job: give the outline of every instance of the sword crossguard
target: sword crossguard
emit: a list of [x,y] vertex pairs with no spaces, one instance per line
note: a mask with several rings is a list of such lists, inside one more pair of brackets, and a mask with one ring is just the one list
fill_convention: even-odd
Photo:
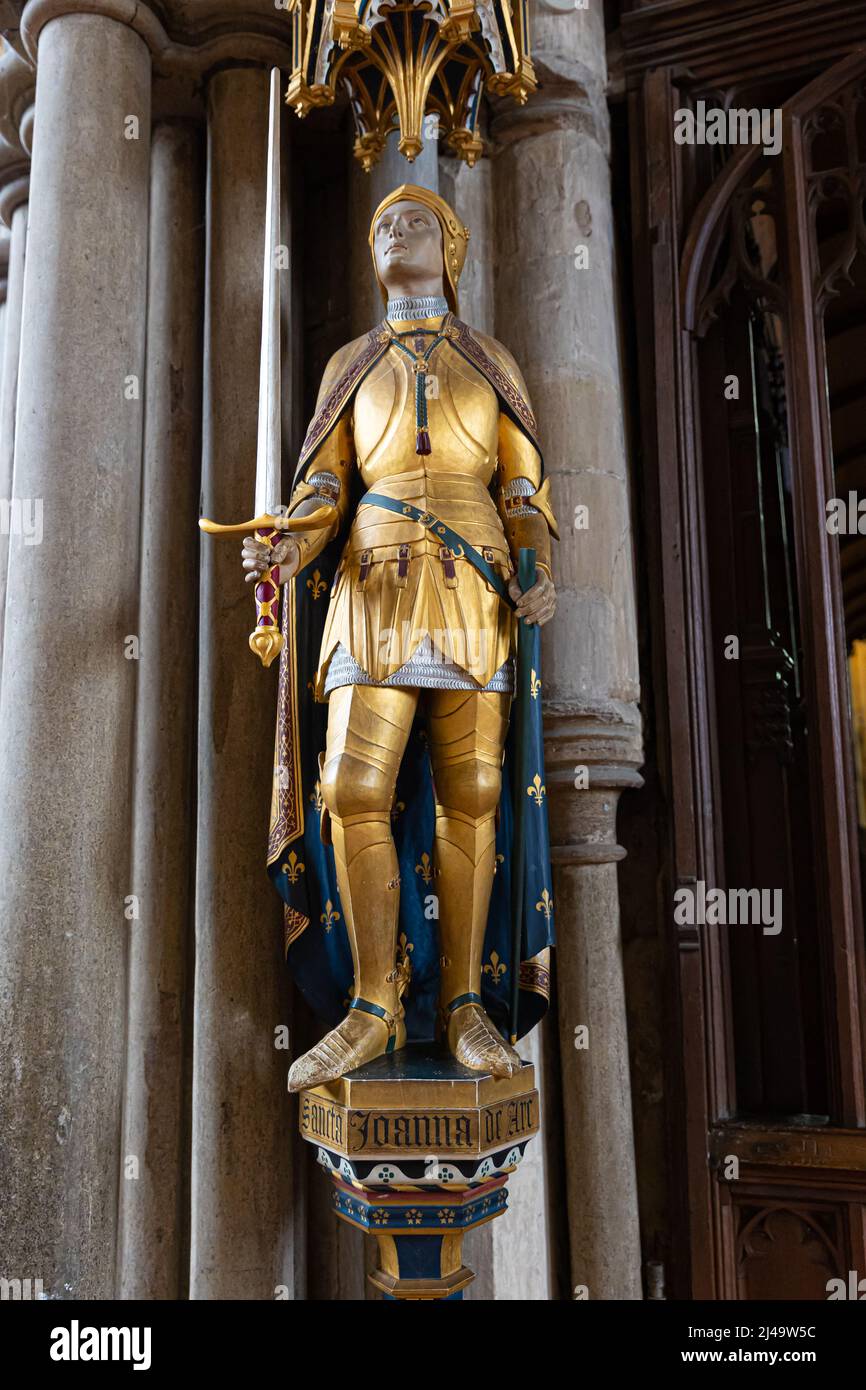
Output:
[[[305,532],[319,529],[334,518],[330,506],[323,506],[301,517],[285,517],[264,513],[242,523],[221,524],[201,517],[198,524],[202,532],[210,535],[223,536],[252,531],[256,539],[272,546],[294,532]],[[273,566],[262,573],[255,586],[256,626],[249,638],[249,646],[266,668],[279,656],[284,644],[279,622],[279,566]]]

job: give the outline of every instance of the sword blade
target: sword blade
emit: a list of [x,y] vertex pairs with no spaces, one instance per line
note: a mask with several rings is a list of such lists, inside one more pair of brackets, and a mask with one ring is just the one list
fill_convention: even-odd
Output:
[[280,405],[281,383],[280,340],[280,94],[281,74],[279,68],[271,69],[265,229],[263,267],[263,294],[254,516],[274,514],[281,505],[281,426]]

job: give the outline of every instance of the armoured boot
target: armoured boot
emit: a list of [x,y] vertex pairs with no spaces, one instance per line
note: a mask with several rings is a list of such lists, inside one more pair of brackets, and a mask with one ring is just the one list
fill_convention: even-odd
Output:
[[436,799],[435,864],[439,902],[441,1026],[452,1054],[467,1067],[506,1077],[521,1067],[519,1055],[501,1036],[483,1008],[480,993],[483,948],[495,863],[495,820],[501,785],[501,764],[509,698],[486,693],[437,692],[431,707],[430,727]]
[[[322,780],[322,795],[329,814],[339,890],[354,963],[354,994],[346,1018],[308,1052],[294,1062],[289,1074],[289,1091],[295,1091],[332,1081],[378,1056],[401,1048],[407,1039],[401,997],[408,980],[408,969],[395,964],[400,885],[396,852],[391,832],[390,811],[396,778],[415,704],[407,692],[354,686],[332,692],[328,746]],[[390,709],[394,719],[383,722],[381,709]]]

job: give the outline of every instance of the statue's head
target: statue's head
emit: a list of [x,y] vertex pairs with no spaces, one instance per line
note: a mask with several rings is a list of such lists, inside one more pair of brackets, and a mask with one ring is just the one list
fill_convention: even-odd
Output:
[[389,296],[444,294],[452,310],[457,313],[457,285],[466,255],[469,230],[461,224],[447,203],[436,194],[415,185],[402,185],[385,198],[374,214],[369,237],[378,283],[385,304]]

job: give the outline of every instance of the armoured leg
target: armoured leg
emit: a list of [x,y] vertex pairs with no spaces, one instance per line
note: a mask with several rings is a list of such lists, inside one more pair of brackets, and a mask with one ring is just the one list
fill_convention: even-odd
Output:
[[297,1090],[332,1080],[406,1041],[396,971],[396,942],[399,905],[398,863],[392,837],[390,815],[397,775],[412,723],[418,696],[416,691],[362,686],[336,688],[330,695],[327,744],[321,790],[330,819],[340,897],[352,951],[355,974],[353,1007],[341,1024],[292,1066],[288,1089]]
[[506,1044],[482,1008],[480,997],[482,954],[495,862],[495,815],[500,795],[502,758],[510,700],[506,695],[457,691],[429,692],[428,721],[436,800],[434,861],[437,872],[440,937],[442,950],[441,1001],[449,1045],[456,1058],[469,1067],[508,1077],[521,1064],[518,1055]]

